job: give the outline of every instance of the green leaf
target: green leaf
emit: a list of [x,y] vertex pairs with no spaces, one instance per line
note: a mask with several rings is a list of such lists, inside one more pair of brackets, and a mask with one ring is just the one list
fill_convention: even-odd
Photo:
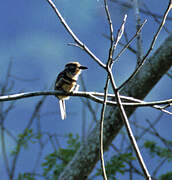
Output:
[[144,144],[145,148],[149,150],[149,152],[152,157],[159,156],[161,158],[166,158],[169,160],[167,161],[172,161],[172,154],[170,149],[161,147],[156,144],[156,142],[152,141],[146,141]]
[[27,173],[22,173],[24,174],[19,173],[18,178],[15,180],[36,180],[34,176],[34,175]]
[[50,177],[50,179],[54,179],[54,180],[58,179],[58,175],[61,173],[64,168],[73,157],[77,150],[79,149],[80,145],[79,136],[77,135],[75,136],[71,133],[67,135],[68,138],[67,143],[67,147],[65,148],[59,148],[58,151],[54,151],[53,153],[49,154],[45,157],[45,161],[46,162],[42,163],[43,168],[44,166],[43,172],[44,170],[43,175],[46,176]]
[[170,172],[169,172],[165,174],[161,175],[159,179],[162,180],[172,180],[172,171]]
[[[124,154],[114,155],[112,156],[110,160],[106,162],[106,171],[108,179],[116,180],[116,175],[117,173],[124,174],[125,172],[126,165],[131,161],[136,159],[132,155],[132,153],[122,153]],[[96,177],[97,176],[98,176],[102,174],[102,169],[97,169]]]

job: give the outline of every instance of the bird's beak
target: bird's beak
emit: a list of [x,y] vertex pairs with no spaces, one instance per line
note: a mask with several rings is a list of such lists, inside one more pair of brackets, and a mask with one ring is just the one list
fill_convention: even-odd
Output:
[[79,69],[86,70],[84,69],[88,69],[88,68],[84,66],[80,66]]

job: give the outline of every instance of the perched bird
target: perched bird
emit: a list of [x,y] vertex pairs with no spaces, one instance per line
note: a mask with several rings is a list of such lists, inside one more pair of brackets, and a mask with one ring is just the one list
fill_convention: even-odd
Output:
[[[60,71],[59,75],[58,75],[56,80],[54,89],[57,90],[61,90],[65,92],[69,92],[76,91],[79,87],[79,85],[77,83],[78,78],[82,70],[89,69],[86,67],[79,64],[81,63],[77,62],[71,62],[65,65],[65,69],[61,72]],[[66,115],[65,100],[70,98],[68,97],[70,96],[66,96],[58,95],[60,96],[55,96],[59,99],[60,111],[62,120],[64,120],[66,117]]]

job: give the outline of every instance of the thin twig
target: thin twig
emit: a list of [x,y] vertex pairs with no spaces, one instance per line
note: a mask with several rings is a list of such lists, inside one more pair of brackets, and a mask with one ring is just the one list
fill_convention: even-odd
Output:
[[125,14],[123,21],[121,25],[121,26],[118,31],[116,40],[114,44],[113,49],[116,49],[117,45],[118,45],[119,41],[121,38],[124,32],[124,29],[127,17],[127,14]]
[[[82,92],[82,91],[66,93],[66,92],[59,91],[55,90],[57,91],[39,91],[20,93],[14,94],[2,96],[0,96],[0,102],[5,101],[12,101],[16,100],[21,99],[32,97],[41,96],[48,96],[63,95],[79,97],[83,97],[88,98],[94,101],[99,103],[103,103],[103,99],[97,97],[104,97],[104,93],[94,92]],[[137,107],[144,106],[150,106],[158,109],[162,109],[159,105],[172,105],[172,99],[163,100],[159,101],[146,102],[142,100],[137,99],[132,97],[124,96],[120,95],[120,99],[121,98],[124,100],[130,101],[128,102],[123,102],[121,103],[125,106],[139,106]],[[107,104],[112,106],[117,105],[117,102],[115,101],[109,101],[108,99]],[[110,98],[114,98],[117,97],[113,94],[108,94],[106,95]]]
[[68,25],[65,20],[62,16],[59,11],[56,7],[54,3],[53,4],[52,0],[47,0],[47,1],[53,9],[59,19],[67,31],[72,37],[74,40],[79,46],[81,48],[91,57],[103,68],[105,69],[105,64],[97,57],[95,55],[84,43],[79,40],[79,39],[74,33]]
[[[106,85],[105,83],[104,93],[104,97],[103,104],[101,112],[100,127],[100,154],[101,164],[103,175],[104,180],[107,180],[106,170],[105,167],[103,153],[104,153],[103,144],[103,132],[104,116],[106,108],[107,96],[109,84],[109,78],[107,73]],[[114,49],[113,46],[114,41],[113,30],[113,26],[111,18],[108,7],[107,0],[104,0],[104,6],[107,18],[109,24],[110,34],[110,42],[109,55],[108,60],[106,64],[106,67],[110,66],[111,67],[112,67],[113,61],[112,61]]]
[[[8,175],[9,179],[12,180],[11,176],[10,175],[10,165],[9,160],[7,156],[6,142],[5,139],[5,134],[6,136],[5,131],[16,143],[15,138],[8,129],[6,129],[4,125],[5,118],[8,115],[12,108],[14,103],[12,102],[4,111],[4,103],[0,103],[0,137],[1,142],[2,154],[4,161],[4,165]],[[2,87],[1,90],[1,95],[4,95],[5,93],[9,93],[14,84],[12,82],[11,85],[9,82],[11,69],[12,69],[12,60],[10,60],[10,63],[9,63],[5,78],[5,82]],[[9,83],[10,85],[9,87]]]
[[114,43],[113,28],[111,17],[110,14],[108,7],[107,0],[104,0],[105,11],[106,13],[107,19],[109,24],[110,36],[110,41],[109,56],[106,64],[107,78],[104,91],[104,99],[101,113],[100,128],[100,148],[101,158],[101,162],[103,173],[104,180],[108,179],[106,174],[104,162],[103,155],[103,131],[104,115],[106,107],[107,99],[108,88],[110,80],[109,78],[108,69],[112,69],[113,63],[114,63],[113,59],[113,55],[118,43],[121,38],[124,31],[124,27],[126,22],[127,15],[124,16],[123,22],[118,30],[117,36],[115,40],[115,42]]
[[[24,127],[23,133],[25,136],[26,130],[28,130],[30,128],[33,122],[33,121],[37,115],[37,114],[40,110],[40,109],[42,106],[44,102],[46,97],[43,96],[41,100],[37,103],[35,108],[29,121],[25,128]],[[11,179],[13,179],[16,167],[17,167],[16,164],[18,160],[20,152],[21,152],[21,148],[22,146],[20,138],[17,145],[17,151],[14,157],[12,162],[12,166],[10,174]]]
[[103,153],[103,130],[104,118],[106,106],[107,96],[109,83],[109,79],[107,78],[104,90],[104,100],[101,112],[100,125],[100,149],[101,163],[103,174],[103,176],[104,180],[107,180],[107,177],[105,167]]
[[[135,13],[136,23],[136,30],[137,32],[140,28],[141,24],[140,13],[139,4],[138,0],[133,0],[133,4]],[[141,61],[142,57],[142,44],[141,33],[139,33],[139,35],[137,37],[137,65],[139,65]]]
[[128,48],[129,48],[129,46],[134,39],[138,36],[146,22],[148,21],[146,20],[144,20],[144,21],[141,25],[140,27],[135,34],[128,42],[119,53],[114,59],[115,60],[119,58],[124,51]]
[[154,132],[156,136],[160,141],[161,139],[161,141],[168,150],[168,151],[172,153],[172,150],[166,140],[166,138],[165,140],[162,136],[161,137],[159,133],[155,128],[151,122],[147,119],[146,120],[147,124],[148,123],[150,127]]
[[[106,66],[111,66],[113,55],[114,49],[116,48],[113,48],[114,41],[113,30],[113,26],[111,18],[108,7],[107,0],[104,0],[105,11],[106,13],[107,19],[109,24],[110,34],[110,42],[109,55],[108,60],[106,64]],[[118,39],[118,36],[117,37]]]
[[[132,47],[130,45],[126,47],[126,48],[134,54],[136,54],[136,50]],[[105,35],[107,34],[102,33],[102,36],[106,38],[106,39],[110,39],[109,36]],[[127,45],[121,42],[119,42],[119,45],[123,46],[123,47]],[[128,45],[128,42],[127,43]],[[114,57],[114,59],[115,59],[115,58]]]
[[149,180],[151,180],[151,175],[150,177],[149,171],[148,171],[141,154],[136,141],[131,129],[128,119],[123,106],[120,98],[118,89],[117,88],[114,80],[113,77],[111,69],[108,69],[108,71],[111,82],[113,90],[116,96],[117,101],[120,113],[127,131],[129,137],[136,154],[137,158],[144,173],[145,177]]
[[[145,10],[141,8],[140,7],[140,12],[146,15],[147,15],[158,18],[158,19],[162,19],[163,17],[164,16],[156,13],[153,13],[149,11]],[[117,3],[122,6],[126,8],[132,8],[132,5],[130,3],[119,1],[121,0],[109,0],[112,2]],[[168,21],[172,21],[172,16],[170,16],[168,17],[167,18]]]
[[126,127],[128,134],[129,137],[136,153],[138,160],[147,179],[151,180],[151,176],[150,176],[145,164],[142,157],[138,147],[136,141],[134,137],[126,114],[121,101],[118,89],[117,89],[112,73],[112,66],[113,62],[111,61],[113,54],[114,50],[116,47],[123,34],[126,20],[127,16],[126,14],[123,21],[123,22],[120,29],[118,31],[117,37],[113,47],[115,48],[112,51],[110,47],[110,50],[109,50],[111,54],[110,53],[109,59],[110,63],[107,63],[106,69],[111,82],[114,93],[115,94],[120,113]]
[[39,139],[38,137],[39,149],[34,165],[33,168],[32,173],[35,173],[37,168],[38,168],[40,164],[41,158],[43,151],[44,146],[45,148],[45,144],[42,139],[42,136],[43,133],[42,132],[40,120],[40,115],[38,112],[37,117],[36,126],[37,130],[37,134],[40,135],[41,135],[41,136]]
[[135,70],[131,75],[123,84],[118,87],[118,89],[120,89],[128,83],[137,73],[141,68],[145,62],[148,56],[152,50],[158,37],[158,36],[166,21],[167,16],[170,11],[172,7],[172,0],[169,0],[169,3],[167,8],[164,14],[163,18],[159,27],[157,31],[154,36],[150,46],[147,52],[144,56],[141,62]]
[[[165,158],[160,162],[159,163],[155,169],[154,170],[152,174],[153,174],[154,177],[157,173],[161,172],[160,171],[160,168],[162,168],[164,163],[170,159],[167,158]],[[167,177],[167,179],[168,179],[168,178]]]
[[[151,14],[151,12],[147,5],[143,2],[142,1],[143,6],[146,10],[148,12]],[[156,23],[157,22],[159,24],[160,24],[160,20],[155,16],[152,14],[152,17]],[[163,27],[165,31],[169,34],[171,33],[165,25]]]
[[[142,133],[141,131],[140,133],[137,137],[138,142],[139,140],[143,140],[143,136],[146,135],[147,132],[150,132],[148,133],[154,135],[156,134],[152,131],[151,130],[150,126],[146,127],[138,124],[139,123],[133,122],[131,121],[132,124],[137,128],[138,128],[142,129]],[[163,115],[163,114],[161,111],[160,113],[156,119],[152,122],[152,125],[155,126],[161,119]]]

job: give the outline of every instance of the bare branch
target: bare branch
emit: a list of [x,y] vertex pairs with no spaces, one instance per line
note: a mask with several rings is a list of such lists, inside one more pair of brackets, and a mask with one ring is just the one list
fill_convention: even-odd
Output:
[[103,104],[101,112],[100,125],[100,151],[101,163],[103,174],[104,180],[107,180],[107,177],[105,167],[103,155],[103,150],[104,152],[103,145],[103,130],[104,118],[105,112],[107,101],[107,97],[109,82],[109,78],[107,78],[104,90],[104,97]]
[[[39,91],[31,92],[19,93],[10,95],[0,96],[0,102],[3,101],[12,101],[25,98],[40,96],[48,96],[48,95],[52,96],[59,95],[63,95],[89,98],[90,99],[98,103],[104,104],[103,103],[103,99],[97,97],[104,97],[104,93],[92,92],[82,92],[82,91],[66,93],[61,91],[57,91],[57,90],[55,91]],[[136,98],[125,96],[120,95],[120,98],[126,101],[121,103],[123,104],[121,105],[128,106],[139,107],[150,106],[163,111],[167,111],[162,109],[164,108],[162,107],[157,105],[167,105],[171,106],[172,104],[172,99],[163,100],[159,101],[145,102],[147,101],[140,100]],[[117,102],[112,100],[107,100],[107,105],[114,106],[118,105],[117,104]],[[107,97],[111,98],[115,98],[115,95],[113,94],[107,94]],[[170,111],[169,114],[171,114]],[[129,102],[126,102],[127,101]]]
[[[139,73],[124,87],[120,93],[123,94],[141,99],[145,97],[164,74],[168,71],[172,64],[172,58],[171,54],[172,46],[172,36],[169,36],[161,46],[157,50],[154,54],[145,64]],[[69,178],[78,179],[84,179],[88,176],[95,166],[100,157],[99,156],[100,147],[98,134],[99,134],[100,125],[99,122],[90,133],[85,141],[81,146],[73,158],[68,164],[60,175],[58,179],[64,180],[68,180]],[[105,116],[104,127],[104,150],[107,150],[112,141],[116,137],[123,126],[123,122],[120,115],[118,108],[114,107],[108,106],[106,110]],[[129,118],[136,108],[135,107],[126,108],[126,113]]]
[[128,83],[138,72],[142,67],[146,60],[148,56],[152,50],[158,37],[158,36],[166,21],[167,16],[170,11],[172,7],[172,0],[169,0],[169,3],[167,8],[164,14],[163,18],[159,27],[157,31],[154,36],[150,46],[147,52],[143,58],[141,62],[135,70],[131,75],[122,85],[117,88],[120,89]]
[[120,98],[119,92],[115,83],[111,69],[108,69],[108,71],[111,82],[113,90],[116,96],[117,102],[119,108],[120,114],[125,126],[129,137],[132,145],[135,151],[137,158],[144,173],[145,177],[149,180],[151,180],[151,175],[150,177],[149,171],[148,171],[141,154],[138,146],[134,136],[132,132],[132,130],[130,126],[129,121],[123,106]]
[[[140,12],[146,15],[147,15],[158,18],[158,19],[162,19],[163,17],[164,16],[157,13],[153,13],[147,10],[145,10],[141,8],[140,7]],[[132,5],[130,3],[124,2],[117,0],[109,0],[112,2],[117,3],[122,6],[126,8],[132,8]],[[172,17],[170,16],[168,17],[167,18],[168,21],[172,21]]]
[[126,23],[127,16],[126,13],[123,19],[123,21],[121,25],[121,26],[118,31],[115,43],[113,47],[115,50],[116,48],[116,47],[119,42],[119,41],[121,38],[124,32],[125,23]]
[[[156,23],[157,22],[159,25],[161,23],[157,16],[153,14],[152,13],[152,17]],[[149,12],[150,15],[151,13],[151,12],[149,8],[146,4],[147,3],[142,2],[143,4],[144,9],[145,8],[147,12]],[[164,25],[163,27],[166,32],[170,35],[170,30],[168,30],[168,28]],[[168,20],[168,16],[167,19],[165,20]]]
[[[138,0],[133,0],[133,5],[135,13],[136,23],[136,30],[137,32],[140,28],[141,24],[140,13],[139,4]],[[137,65],[139,65],[141,61],[142,57],[142,42],[141,33],[139,33],[139,35],[137,37]]]
[[105,66],[99,58],[94,55],[88,47],[79,40],[79,39],[74,33],[68,25],[58,10],[55,5],[52,1],[53,0],[47,0],[47,1],[53,9],[59,19],[67,31],[72,37],[74,40],[79,46],[81,48],[91,57],[103,68],[105,68]]
[[[33,122],[34,119],[42,106],[44,102],[46,97],[44,95],[39,102],[38,100],[38,103],[37,103],[35,108],[29,121],[25,128],[24,127],[23,134],[27,133],[26,132],[26,130],[28,130],[31,126]],[[10,178],[13,179],[16,167],[18,166],[16,166],[19,156],[19,155],[21,151],[22,143],[21,145],[21,141],[20,138],[17,144],[17,151],[14,156],[12,163],[11,167],[12,166],[10,173]]]
[[146,120],[150,127],[154,132],[157,138],[161,140],[161,142],[165,145],[163,146],[167,146],[165,147],[169,150],[168,151],[172,153],[172,150],[167,142],[159,133],[154,127],[152,123],[147,119],[148,120]]

